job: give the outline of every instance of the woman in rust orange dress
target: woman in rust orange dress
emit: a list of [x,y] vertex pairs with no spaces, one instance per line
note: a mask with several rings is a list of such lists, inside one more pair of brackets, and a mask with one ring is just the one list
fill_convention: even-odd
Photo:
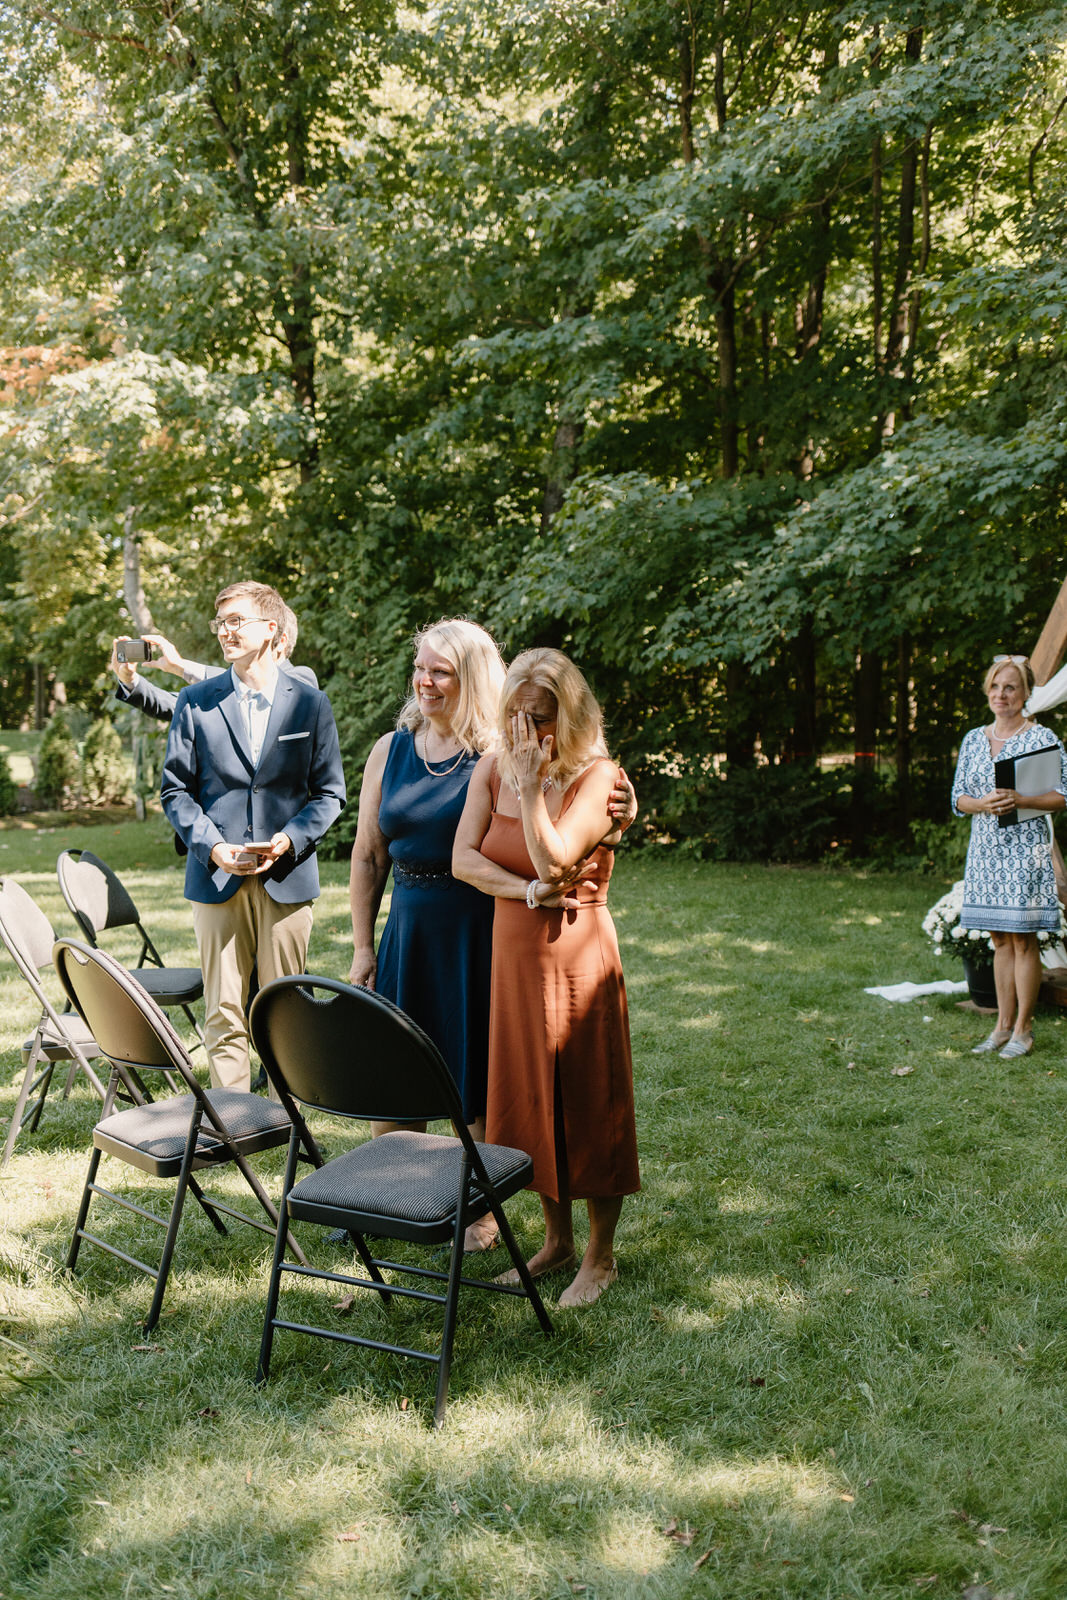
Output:
[[615,930],[606,902],[614,852],[602,844],[604,811],[619,770],[608,757],[599,708],[580,671],[557,650],[539,649],[521,653],[507,674],[501,705],[502,749],[483,758],[472,777],[455,844],[452,872],[495,898],[490,1019],[487,1139],[528,1151],[545,1216],[546,1242],[528,1264],[535,1277],[576,1264],[571,1200],[587,1201],[589,1240],[573,1282],[560,1297],[559,1306],[591,1305],[618,1275],[612,1244],[624,1196],[639,1189],[627,1004]]

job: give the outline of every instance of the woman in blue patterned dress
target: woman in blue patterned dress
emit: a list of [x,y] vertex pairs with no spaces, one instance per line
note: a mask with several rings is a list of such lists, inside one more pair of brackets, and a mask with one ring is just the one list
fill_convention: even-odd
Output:
[[[399,714],[396,730],[377,741],[368,759],[361,787],[357,834],[351,858],[350,889],[354,952],[349,981],[375,989],[410,1015],[439,1048],[458,1086],[466,1118],[476,1139],[485,1138],[490,978],[494,901],[451,873],[452,849],[470,778],[482,754],[496,741],[497,713],[506,670],[495,643],[484,629],[465,619],[445,619],[416,636],[412,692]],[[623,777],[611,793],[605,843],[612,844],[637,813],[632,786]],[[491,1216],[467,1229],[467,1250],[488,1248],[496,1236]],[[374,947],[375,922],[390,870],[394,873],[390,909],[377,954]],[[374,1133],[387,1132],[393,1124],[374,1123]]]
[[[993,725],[970,729],[961,744],[952,795],[954,813],[972,816],[960,926],[990,931],[995,949],[994,974],[998,1005],[997,1026],[973,1053],[997,1052],[1004,1060],[1026,1055],[1033,1049],[1032,1021],[1042,975],[1036,932],[1060,928],[1060,914],[1053,867],[1050,819],[1043,816],[1001,828],[997,816],[1020,805],[1050,813],[1067,805],[1067,756],[1052,731],[1025,718],[1023,709],[1035,682],[1026,656],[996,656],[982,682],[993,717]],[[1022,799],[1014,789],[996,788],[994,762],[1052,745],[1060,747],[1061,788]]]

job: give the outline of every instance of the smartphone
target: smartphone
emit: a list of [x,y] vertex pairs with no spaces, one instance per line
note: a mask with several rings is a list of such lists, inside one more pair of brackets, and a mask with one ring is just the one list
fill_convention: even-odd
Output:
[[140,662],[149,662],[156,658],[156,652],[151,644],[143,639],[136,639],[129,638],[117,640],[116,645],[116,657],[119,662],[125,664]]
[[235,859],[241,864],[250,864],[257,861],[262,854],[271,852],[272,847],[269,841],[245,841],[240,847],[240,853]]

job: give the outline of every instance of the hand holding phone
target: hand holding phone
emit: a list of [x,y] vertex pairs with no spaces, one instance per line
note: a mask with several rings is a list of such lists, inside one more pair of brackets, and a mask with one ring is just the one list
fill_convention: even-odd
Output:
[[126,638],[117,640],[115,644],[116,659],[123,664],[131,664],[137,662],[145,663],[153,660],[156,653],[150,643],[143,639]]

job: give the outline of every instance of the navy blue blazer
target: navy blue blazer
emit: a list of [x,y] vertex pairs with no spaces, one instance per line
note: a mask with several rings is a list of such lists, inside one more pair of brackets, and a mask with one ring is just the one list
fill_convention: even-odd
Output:
[[215,844],[267,840],[278,832],[288,833],[294,852],[275,864],[262,879],[269,895],[281,904],[313,900],[319,891],[315,846],[345,804],[345,786],[336,727],[327,695],[286,672],[279,672],[259,762],[254,765],[230,670],[181,690],[171,726],[161,782],[161,798],[167,818],[188,849],[184,897],[201,903],[218,904],[235,894],[243,878],[215,867],[209,857]]

